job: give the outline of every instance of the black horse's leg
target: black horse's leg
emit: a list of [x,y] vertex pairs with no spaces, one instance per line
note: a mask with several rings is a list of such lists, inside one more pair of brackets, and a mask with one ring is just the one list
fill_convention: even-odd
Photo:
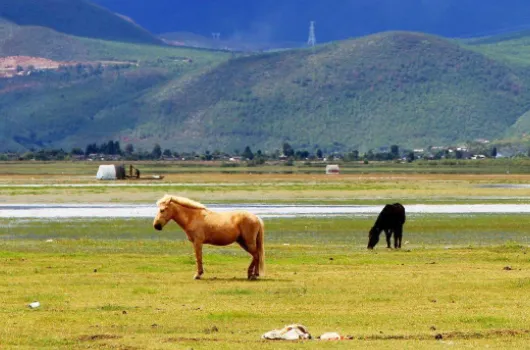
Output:
[[395,248],[401,248],[402,239],[403,227],[401,226],[397,228],[395,234]]
[[391,248],[391,244],[390,240],[391,240],[392,231],[390,229],[386,229],[384,230],[385,232],[387,244],[387,248]]
[[379,241],[380,235],[382,231],[377,228],[373,227],[371,228],[369,235],[369,239],[367,248],[369,249],[373,249],[377,244]]

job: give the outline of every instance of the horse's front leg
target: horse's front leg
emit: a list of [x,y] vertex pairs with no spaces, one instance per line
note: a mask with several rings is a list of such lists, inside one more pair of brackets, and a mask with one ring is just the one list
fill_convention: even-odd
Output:
[[194,241],[193,243],[195,252],[196,262],[197,272],[193,278],[197,280],[200,279],[204,272],[203,268],[202,259],[202,242],[200,241]]

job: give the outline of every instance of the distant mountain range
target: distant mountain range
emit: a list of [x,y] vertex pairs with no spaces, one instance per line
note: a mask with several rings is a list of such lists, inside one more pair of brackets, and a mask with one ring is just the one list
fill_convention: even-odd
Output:
[[[416,32],[392,31],[306,48],[280,50],[285,45],[269,46],[244,40],[224,40],[182,32],[155,36],[122,16],[83,0],[41,0],[37,1],[19,0],[1,4],[0,31],[0,151],[50,147],[72,148],[114,140],[133,144],[137,148],[151,149],[155,143],[177,151],[242,150],[248,145],[253,149],[273,150],[288,142],[296,148],[332,150],[365,150],[392,144],[408,147],[452,145],[474,139],[522,138],[530,132],[530,36],[525,32],[459,41]],[[48,11],[60,11],[55,17]],[[107,23],[106,31],[99,23]]]
[[309,21],[316,21],[316,37],[320,43],[363,36],[385,31],[401,30],[423,32],[448,37],[466,37],[498,34],[503,31],[511,31],[529,27],[528,16],[530,12],[530,3],[526,0],[333,0],[262,0],[258,1],[240,0],[205,1],[175,0],[158,0],[154,1],[138,0],[94,0],[116,12],[128,15],[153,33],[161,33],[186,31],[208,36],[213,32],[221,32],[221,38],[270,43],[279,42],[297,42],[302,44],[307,41]]
[[[169,94],[163,103],[170,107],[149,123],[154,135],[169,140],[180,149],[195,144],[194,148],[242,149],[246,144],[271,149],[286,140],[303,148],[350,149],[366,150],[374,147],[393,143],[410,146],[447,145],[480,138],[494,139],[503,135],[529,108],[530,92],[527,88],[530,76],[526,69],[485,55],[452,41],[420,33],[402,32],[387,32],[353,40],[343,41],[318,47],[315,51],[307,49],[248,56],[222,64],[182,90]],[[165,126],[156,130],[155,124]]]
[[160,34],[159,36],[166,44],[174,46],[181,46],[222,50],[248,52],[266,51],[299,48],[305,47],[306,43],[292,42],[256,42],[242,38],[235,38],[227,39],[213,36],[209,37],[187,32],[173,32]]
[[84,37],[127,42],[159,44],[160,40],[155,36],[135,23],[125,16],[121,16],[91,2],[83,0],[5,0],[0,2],[0,17],[10,21],[20,26],[29,26],[49,28],[61,33]]

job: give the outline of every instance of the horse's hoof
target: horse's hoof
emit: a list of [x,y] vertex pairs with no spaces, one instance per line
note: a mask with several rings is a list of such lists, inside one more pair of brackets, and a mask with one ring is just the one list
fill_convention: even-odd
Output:
[[249,278],[247,279],[252,280],[257,280],[257,276],[256,275],[252,275],[247,277]]
[[200,280],[201,279],[201,275],[196,274],[195,276],[194,274],[194,280]]

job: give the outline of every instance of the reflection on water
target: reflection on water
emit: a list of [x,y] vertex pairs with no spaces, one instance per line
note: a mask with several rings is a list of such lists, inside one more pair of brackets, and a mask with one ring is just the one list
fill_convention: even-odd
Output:
[[484,185],[479,185],[476,187],[483,188],[498,188],[517,189],[525,189],[530,188],[530,184],[482,184]]

